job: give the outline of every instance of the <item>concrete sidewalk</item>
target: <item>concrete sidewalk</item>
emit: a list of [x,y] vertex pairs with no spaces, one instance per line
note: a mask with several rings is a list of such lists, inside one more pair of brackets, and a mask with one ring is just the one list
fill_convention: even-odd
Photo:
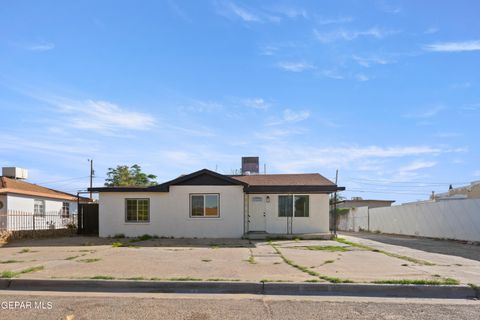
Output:
[[[421,250],[405,246],[396,245],[373,240],[374,238],[367,238],[362,236],[363,234],[357,236],[353,233],[340,233],[339,236],[349,241],[374,248],[374,249],[391,253],[401,256],[410,257],[414,259],[431,262],[434,265],[428,265],[409,263],[408,268],[415,272],[420,272],[434,274],[438,275],[444,278],[454,278],[465,284],[474,284],[480,287],[480,261],[465,258],[460,256],[443,254]],[[434,240],[428,239],[416,238],[415,241],[418,242],[417,247],[423,247],[421,243],[426,242],[430,243]],[[450,241],[436,241],[438,246],[448,246]],[[472,251],[478,250],[478,246],[471,246]],[[452,246],[456,247],[458,244],[455,240]],[[388,235],[380,235],[384,238],[388,238]],[[449,252],[454,253],[452,248]],[[443,252],[448,252],[446,248]]]
[[455,256],[444,255],[362,239],[346,235],[346,242],[319,240],[259,241],[232,239],[105,239],[89,237],[76,237],[14,241],[0,248],[0,278],[31,279],[98,280],[102,279],[125,280],[231,282],[252,282],[304,283],[322,282],[329,283],[351,282],[360,283],[383,282],[396,283],[455,284],[457,279],[462,284],[480,284],[480,262]]

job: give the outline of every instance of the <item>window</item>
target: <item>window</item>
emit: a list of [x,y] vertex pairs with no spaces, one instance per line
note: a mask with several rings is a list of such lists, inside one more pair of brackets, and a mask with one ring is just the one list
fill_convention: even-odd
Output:
[[278,210],[279,217],[291,217],[292,215],[292,196],[279,196],[279,212]]
[[294,213],[295,217],[309,217],[309,196],[305,195],[296,195],[294,198]]
[[278,208],[278,217],[291,217],[293,213],[295,217],[309,217],[309,195],[280,195],[278,203],[279,207]]
[[45,216],[45,201],[43,200],[39,200],[35,199],[34,202],[34,215],[39,216]]
[[219,217],[219,194],[191,194],[190,197],[190,217]]
[[70,203],[68,202],[63,202],[62,207],[62,216],[65,217],[69,217],[70,213]]
[[126,199],[126,215],[125,222],[149,222],[149,199]]

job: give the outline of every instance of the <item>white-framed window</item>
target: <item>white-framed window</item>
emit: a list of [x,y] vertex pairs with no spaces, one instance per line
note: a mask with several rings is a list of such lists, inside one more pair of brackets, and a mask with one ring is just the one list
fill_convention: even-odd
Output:
[[125,222],[150,222],[150,213],[149,198],[145,199],[125,199]]
[[34,199],[34,215],[39,216],[45,216],[45,200]]
[[296,217],[309,217],[309,195],[278,195],[278,217],[291,217],[292,215]]
[[218,218],[220,215],[220,194],[190,194],[190,217],[197,218],[197,217],[214,218]]
[[69,217],[70,213],[70,203],[68,202],[63,202],[62,205],[62,216],[65,217]]

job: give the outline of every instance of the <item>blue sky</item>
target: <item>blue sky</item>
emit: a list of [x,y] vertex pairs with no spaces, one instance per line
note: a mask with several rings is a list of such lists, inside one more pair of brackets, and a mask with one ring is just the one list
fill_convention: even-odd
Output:
[[30,172],[30,181],[70,192],[85,188],[88,182],[88,158],[94,158],[96,172],[95,185],[102,185],[107,168],[120,164],[138,164],[161,181],[202,168],[218,169],[222,174],[239,168],[241,155],[258,155],[270,173],[319,172],[332,179],[339,168],[339,183],[349,190],[343,195],[397,200],[401,202],[427,198],[432,190],[445,191],[450,183],[457,185],[480,179],[479,125],[480,115],[480,3],[473,1],[170,1],[3,1],[0,12],[0,165],[26,167]]

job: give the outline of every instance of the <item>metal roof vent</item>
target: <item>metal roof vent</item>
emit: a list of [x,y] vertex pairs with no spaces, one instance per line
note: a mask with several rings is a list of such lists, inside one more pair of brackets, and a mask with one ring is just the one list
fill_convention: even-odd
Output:
[[250,175],[259,174],[259,157],[242,157],[242,164],[241,171],[242,175]]

